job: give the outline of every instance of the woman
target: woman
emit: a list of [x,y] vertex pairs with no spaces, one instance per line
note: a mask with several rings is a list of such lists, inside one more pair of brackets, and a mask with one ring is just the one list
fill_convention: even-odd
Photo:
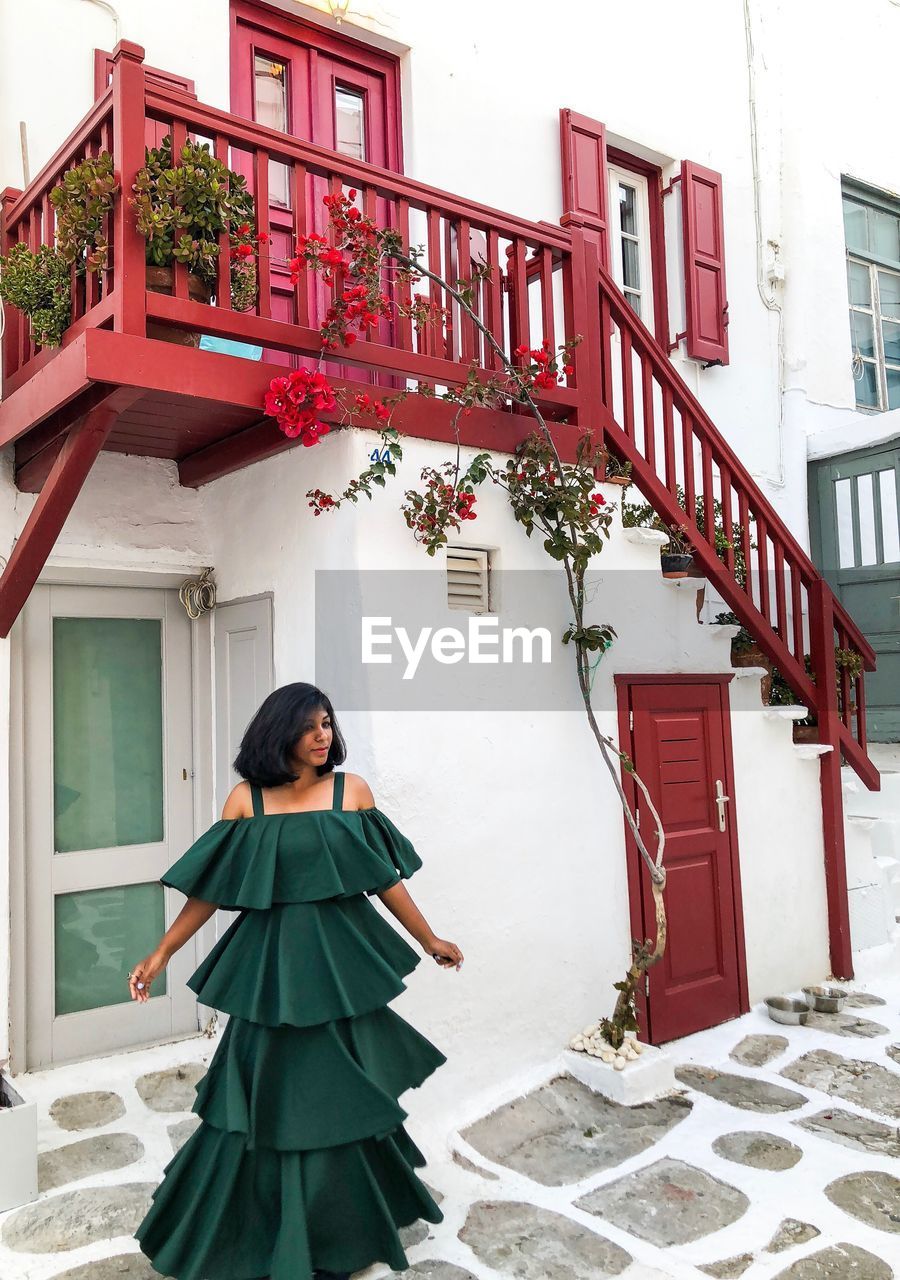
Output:
[[135,1237],[159,1274],[179,1280],[341,1280],[379,1260],[401,1271],[409,1265],[396,1229],[419,1219],[439,1223],[444,1216],[415,1171],[426,1160],[402,1125],[408,1114],[396,1100],[407,1088],[419,1086],[447,1058],[389,1006],[420,958],[368,899],[375,893],[421,947],[442,967],[460,969],[464,958],[455,943],[436,937],[401,882],[423,864],[411,843],[378,808],[364,779],[335,769],[347,756],[329,697],[311,684],[294,683],[269,694],[246,730],[234,767],[241,776],[216,823],[160,878],[189,898],[156,949],[128,974],[132,998],[142,1003],[152,995],[152,981],[219,906],[240,912],[187,982],[203,1003],[230,1015],[192,1107],[202,1121],[168,1164]]

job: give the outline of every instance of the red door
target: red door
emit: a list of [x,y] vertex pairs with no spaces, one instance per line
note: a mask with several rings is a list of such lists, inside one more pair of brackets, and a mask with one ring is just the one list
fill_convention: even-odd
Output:
[[[232,110],[276,130],[384,168],[400,170],[401,161],[398,63],[390,56],[264,6],[232,0]],[[272,161],[269,176],[273,319],[296,323],[295,293],[290,283],[288,263],[293,254],[291,219],[291,182],[287,167]],[[327,191],[324,178],[307,179],[308,230],[324,231],[326,216],[322,200]],[[325,287],[318,285],[310,323],[316,327],[329,302]],[[266,359],[289,362],[288,355],[267,351]]]
[[[664,959],[650,969],[645,1012],[649,1040],[660,1044],[736,1017],[747,1008],[743,935],[726,681],[711,679],[640,679],[620,677],[620,709],[630,730],[632,759],[660,814],[666,837],[665,853],[668,941]],[[649,877],[633,841],[629,840],[629,880],[633,936],[654,937],[655,917]],[[642,800],[640,807],[640,830],[653,831],[651,814]]]

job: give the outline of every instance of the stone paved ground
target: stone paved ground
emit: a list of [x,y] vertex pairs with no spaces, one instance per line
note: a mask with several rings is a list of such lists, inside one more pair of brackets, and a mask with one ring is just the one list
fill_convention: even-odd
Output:
[[[705,1276],[768,1280],[900,1280],[900,978],[869,983],[837,1019],[817,1018],[814,1026],[785,1028],[771,1023],[759,1007],[739,1020],[669,1045],[679,1086],[669,1097],[639,1108],[622,1109],[550,1065],[543,1084],[449,1136],[445,1150],[430,1150],[424,1176],[446,1216],[440,1225],[417,1223],[402,1232],[411,1265],[399,1280],[697,1280]],[[197,1038],[18,1077],[22,1090],[39,1107],[40,1195],[32,1204],[0,1215],[0,1280],[156,1280],[131,1235],[165,1164],[192,1130],[194,1089],[215,1049],[216,1039]],[[353,1280],[376,1280],[396,1274],[376,1265]]]

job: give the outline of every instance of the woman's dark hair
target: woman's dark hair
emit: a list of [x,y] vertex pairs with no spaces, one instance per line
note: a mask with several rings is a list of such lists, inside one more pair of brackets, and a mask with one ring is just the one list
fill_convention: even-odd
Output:
[[321,777],[346,760],[346,746],[338,725],[330,699],[323,691],[310,683],[296,682],[277,688],[263,701],[244,733],[233,768],[249,782],[261,787],[273,787],[293,781],[297,776],[292,760],[293,749],[304,732],[311,713],[323,709],[331,720],[332,738],[326,762],[315,767]]

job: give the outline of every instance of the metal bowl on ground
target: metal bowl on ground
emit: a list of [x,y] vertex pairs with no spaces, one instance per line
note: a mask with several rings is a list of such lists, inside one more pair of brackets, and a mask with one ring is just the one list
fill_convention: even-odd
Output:
[[777,1022],[788,1025],[802,1025],[806,1023],[810,1010],[809,1006],[806,1002],[788,997],[770,997],[765,1000],[767,1011],[771,1019]]
[[839,1013],[843,1007],[847,994],[846,990],[835,986],[821,985],[819,986],[803,987],[803,993],[810,1008],[820,1012],[833,1013]]

